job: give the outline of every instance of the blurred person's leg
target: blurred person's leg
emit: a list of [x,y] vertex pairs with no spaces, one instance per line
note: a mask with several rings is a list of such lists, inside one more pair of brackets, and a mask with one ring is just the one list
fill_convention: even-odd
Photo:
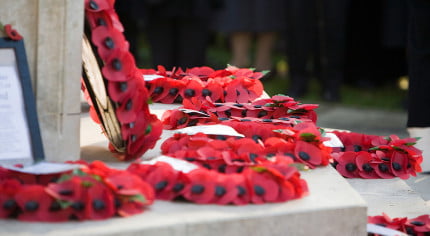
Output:
[[307,93],[308,85],[310,79],[308,71],[308,63],[309,59],[315,51],[316,29],[315,0],[286,0],[286,7],[287,28],[286,33],[286,52],[289,68],[290,86],[286,93],[288,95],[292,97],[297,98],[304,96]]
[[407,125],[409,133],[411,137],[422,137],[417,143],[416,147],[422,150],[424,159],[422,165],[423,171],[430,172],[430,111],[429,107],[430,101],[430,0],[409,0],[410,15],[409,20],[408,49],[409,84],[408,109],[408,120]]
[[346,23],[349,4],[349,0],[317,0],[318,13],[320,22],[319,23],[320,62],[321,66],[321,79],[323,91],[323,99],[327,101],[340,101],[340,88],[342,84],[344,75],[346,34]]
[[189,19],[184,19],[178,20],[175,49],[176,55],[175,61],[177,66],[181,67],[184,69],[198,66],[202,66],[206,64],[206,52],[209,40],[209,22],[206,20],[197,18],[191,18]]
[[230,63],[235,66],[240,67],[249,67],[250,65],[250,50],[252,39],[253,34],[249,32],[235,32],[230,35],[231,46],[232,58]]
[[273,49],[276,41],[277,35],[275,32],[260,32],[262,33],[257,33],[256,38],[256,43],[255,62],[255,66],[258,71],[269,70],[273,69],[272,59]]

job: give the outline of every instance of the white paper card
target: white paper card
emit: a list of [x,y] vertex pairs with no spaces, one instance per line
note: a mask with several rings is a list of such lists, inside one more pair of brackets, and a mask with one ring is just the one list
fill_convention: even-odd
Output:
[[58,163],[44,162],[40,162],[33,165],[27,166],[26,166],[22,168],[14,166],[2,166],[7,169],[23,173],[33,174],[36,175],[53,174],[60,173],[68,171],[79,168],[81,166],[77,164]]
[[223,135],[240,137],[244,137],[244,135],[239,133],[231,127],[230,126],[222,125],[201,125],[199,126],[194,126],[176,130],[175,132],[179,133],[183,133],[187,134],[192,135],[199,133],[202,133],[210,135]]
[[189,162],[174,158],[167,156],[161,155],[163,156],[159,156],[150,160],[146,160],[141,162],[143,164],[148,164],[152,165],[156,163],[157,162],[164,162],[170,164],[175,170],[187,173],[193,170],[198,168],[198,166]]
[[404,233],[399,231],[384,227],[374,224],[367,224],[367,232],[385,236],[406,236],[408,235]]
[[157,75],[143,75],[144,81],[150,81],[154,80],[158,78],[162,78],[165,76]]
[[189,109],[181,108],[179,109],[178,110],[188,114],[198,114],[205,117],[211,117],[206,113],[195,110]]
[[332,147],[344,147],[343,144],[338,137],[334,133],[326,132],[325,134],[324,132],[324,137],[328,137],[331,139],[323,142],[323,143],[325,146]]
[[33,159],[32,154],[30,137],[24,106],[24,101],[20,81],[15,66],[11,65],[7,66],[0,66],[0,163],[2,160],[25,159]]

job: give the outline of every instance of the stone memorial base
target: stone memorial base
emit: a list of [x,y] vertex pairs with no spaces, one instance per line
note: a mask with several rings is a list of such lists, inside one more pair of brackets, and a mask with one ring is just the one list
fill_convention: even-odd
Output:
[[[367,211],[366,203],[356,191],[330,166],[302,172],[303,178],[307,181],[310,194],[300,199],[283,203],[239,206],[202,205],[186,202],[179,202],[157,201],[144,212],[140,214],[126,218],[119,217],[101,221],[70,222],[62,223],[29,223],[12,220],[6,220],[0,221],[0,236],[6,235],[23,236],[42,235],[46,236],[71,235],[112,236],[116,235],[133,236],[141,235],[150,236],[177,236],[200,235],[214,236],[261,235],[366,235]],[[130,163],[118,162],[107,149],[107,140],[103,135],[99,126],[93,122],[87,114],[83,114],[81,121],[81,158],[88,161],[97,160],[102,160],[117,168],[126,168]],[[151,108],[152,112],[160,116],[165,109],[171,109],[174,105],[152,104]],[[159,154],[162,140],[157,143],[156,148],[146,153],[144,157],[152,157]],[[169,137],[173,131],[164,131],[162,139]]]

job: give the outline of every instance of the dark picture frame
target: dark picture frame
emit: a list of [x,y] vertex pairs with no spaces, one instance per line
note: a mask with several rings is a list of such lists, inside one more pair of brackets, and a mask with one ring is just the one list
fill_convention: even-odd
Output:
[[[0,159],[0,164],[33,164],[44,160],[45,158],[42,140],[39,125],[35,100],[35,98],[32,87],[32,83],[28,65],[26,52],[23,40],[15,41],[5,38],[0,38],[0,54],[3,50],[4,53],[14,54],[14,58],[10,58],[11,64],[2,66],[14,66],[16,69],[17,75],[21,89],[22,99],[23,103],[22,106],[27,126],[28,135],[30,144],[31,156],[30,158],[26,157],[13,159]],[[0,147],[4,149],[9,147]]]

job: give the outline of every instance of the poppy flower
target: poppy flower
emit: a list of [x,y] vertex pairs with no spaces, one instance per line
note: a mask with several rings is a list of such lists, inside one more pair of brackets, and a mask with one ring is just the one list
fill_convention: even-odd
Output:
[[146,117],[148,123],[149,123],[143,131],[143,132],[135,136],[131,135],[127,141],[127,156],[123,160],[128,160],[135,159],[143,155],[148,149],[153,149],[157,141],[160,137],[162,132],[162,126],[161,122],[156,115],[151,114],[150,116]]
[[20,182],[17,180],[13,179],[10,179],[6,180],[0,180],[0,218],[6,218],[10,216],[16,211],[18,206],[14,198],[14,195],[20,190],[21,186]]
[[[420,235],[419,233],[424,233],[423,235],[430,232],[430,217],[427,213],[427,215],[423,215],[410,219],[409,218],[405,224],[406,226],[406,232],[413,235],[413,233]],[[408,229],[411,231],[413,232],[409,232]]]
[[164,127],[164,129],[176,129],[183,128],[187,127],[188,122],[190,122],[190,116],[187,114],[181,111],[177,110],[166,110],[168,111],[164,112],[161,119]]
[[407,221],[407,218],[405,217],[399,218],[395,218],[391,219],[386,213],[382,213],[382,215],[378,216],[368,216],[368,223],[373,224],[374,224],[403,232],[405,232],[405,226],[404,226]]
[[184,90],[185,86],[186,86],[184,81],[180,80],[168,80],[168,81],[167,85],[166,83],[164,89],[167,93],[165,96],[161,95],[161,93],[159,97],[157,97],[156,101],[159,102],[163,103],[168,104],[174,103],[176,99],[180,96],[180,91]]
[[213,101],[224,100],[223,87],[213,79],[208,79],[207,83],[206,84],[202,90],[202,97],[204,97],[204,98],[208,96]]
[[374,163],[378,164],[377,165],[377,167],[375,169],[376,174],[381,178],[388,179],[393,178],[395,177],[391,171],[391,163],[390,158],[388,158],[384,152],[380,151],[376,151],[374,155]]
[[115,214],[115,210],[114,197],[112,191],[107,187],[103,184],[96,184],[87,188],[86,191],[87,196],[85,204],[85,209],[87,218],[95,220],[106,219],[111,217]]
[[390,157],[391,155],[391,161],[390,159],[391,164],[390,167],[391,173],[392,173],[396,176],[402,179],[408,179],[409,177],[408,169],[409,159],[407,153],[403,153],[398,151],[392,151]]
[[216,71],[215,70],[211,68],[206,66],[201,66],[203,67],[194,67],[186,70],[185,73],[188,74],[197,76],[202,79],[206,79],[212,74]]
[[4,30],[8,38],[12,39],[10,40],[18,41],[23,39],[22,35],[19,34],[17,30],[13,29],[11,25],[10,24],[6,24],[5,26],[4,24]]
[[144,92],[142,92],[138,90],[133,94],[131,94],[132,96],[128,98],[123,100],[119,106],[115,111],[116,116],[119,122],[128,124],[136,120],[137,118],[137,114],[141,109],[145,109],[145,102],[141,97]]
[[339,155],[335,155],[334,158],[337,163],[336,168],[337,170],[342,176],[350,178],[355,178],[359,177],[359,170],[357,166],[356,157],[357,157],[357,153],[348,151],[350,152],[339,153]]
[[202,94],[203,86],[202,82],[200,80],[193,77],[188,77],[188,76],[183,78],[183,81],[186,82],[185,87],[180,92],[181,97],[185,99],[190,99],[194,97],[201,98],[203,98]]
[[110,54],[109,57],[105,59],[106,63],[102,69],[102,72],[105,78],[110,81],[121,82],[129,81],[131,77],[128,75],[133,75],[136,69],[135,65],[135,60],[131,53],[115,48]]
[[218,204],[224,205],[227,204],[232,203],[239,193],[239,188],[238,190],[237,186],[241,180],[238,176],[238,174],[233,174],[229,175],[223,174],[217,174],[215,180],[214,178],[215,185],[214,198],[213,196],[212,202]]
[[91,35],[92,39],[92,43],[97,47],[97,52],[101,58],[108,58],[113,49],[114,50],[117,49],[126,52],[129,50],[129,45],[125,38],[123,34],[113,28],[102,26],[100,26],[93,29]]
[[172,168],[171,165],[163,162],[156,162],[154,165],[154,170],[147,174],[147,176],[143,179],[154,188],[155,194],[157,199],[166,200],[171,200],[177,196],[176,194],[171,194],[173,193],[172,189],[176,183],[175,179],[176,181],[179,172]]
[[375,173],[375,168],[378,168],[376,163],[373,162],[374,159],[370,152],[361,151],[357,153],[356,158],[356,164],[359,171],[358,173],[361,178],[370,179],[375,179],[380,177]]
[[201,204],[206,203],[210,203],[213,198],[214,198],[215,194],[215,182],[213,181],[216,177],[217,173],[213,171],[209,171],[204,169],[195,169],[188,173],[187,175],[190,181],[189,185],[185,187],[183,195],[187,200]]
[[323,159],[321,150],[319,148],[312,144],[304,141],[297,141],[294,153],[296,160],[307,165],[311,168],[315,168],[315,166],[317,166],[321,164]]
[[256,166],[257,167],[248,168],[244,171],[244,175],[246,176],[248,183],[250,187],[251,202],[257,204],[261,204],[267,202],[274,202],[278,199],[279,193],[279,187],[273,175],[264,167],[260,167]]

